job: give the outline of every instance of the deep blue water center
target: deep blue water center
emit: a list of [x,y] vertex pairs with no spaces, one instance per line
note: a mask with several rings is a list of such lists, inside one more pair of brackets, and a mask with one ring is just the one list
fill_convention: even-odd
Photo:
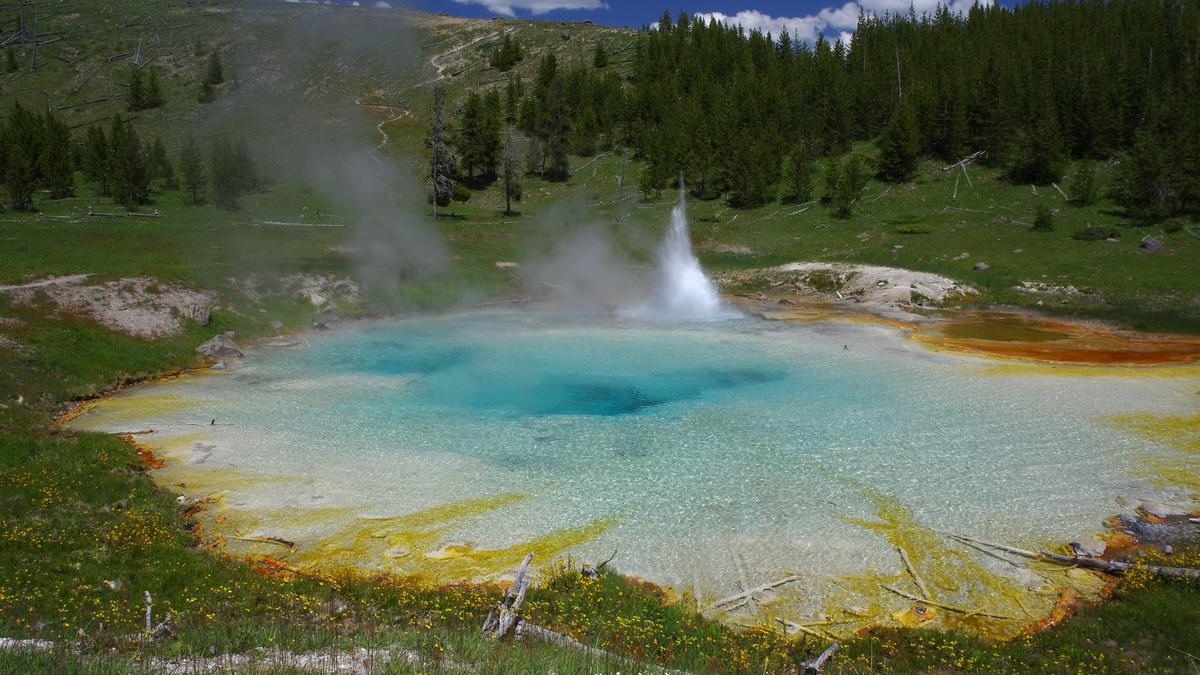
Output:
[[618,416],[636,414],[677,402],[694,401],[783,379],[782,371],[755,363],[728,363],[728,355],[706,354],[706,350],[690,343],[651,342],[634,346],[622,331],[580,339],[576,335],[550,333],[518,340],[500,330],[489,336],[455,329],[448,321],[435,331],[424,325],[398,333],[389,326],[387,338],[372,338],[348,347],[345,356],[355,370],[364,374],[419,377],[412,403],[475,415],[511,417],[569,415]]

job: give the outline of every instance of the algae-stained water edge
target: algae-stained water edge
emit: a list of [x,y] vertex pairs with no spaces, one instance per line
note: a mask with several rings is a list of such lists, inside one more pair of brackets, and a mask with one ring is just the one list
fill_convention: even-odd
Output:
[[[1111,421],[1115,416],[1194,414],[1198,377],[1030,375],[988,369],[994,361],[929,351],[887,326],[831,321],[798,324],[750,319],[672,325],[626,322],[587,313],[540,308],[466,312],[360,324],[310,337],[308,349],[256,349],[237,370],[141,386],[99,403],[70,423],[77,428],[102,431],[155,430],[138,438],[168,460],[157,479],[193,497],[221,495],[220,522],[211,525],[237,548],[286,557],[297,564],[343,565],[415,575],[434,581],[493,578],[509,572],[528,549],[545,562],[560,556],[602,561],[616,550],[619,570],[710,600],[795,573],[800,576],[765,610],[794,618],[827,614],[833,606],[885,612],[906,606],[875,583],[903,584],[906,578],[895,546],[905,546],[943,601],[1038,606],[1053,602],[1053,583],[993,559],[950,549],[930,531],[947,530],[1024,545],[1076,540],[1101,531],[1117,495],[1172,501],[1189,493],[1147,472],[1147,456],[1166,463],[1186,461],[1186,453]],[[276,536],[297,542],[295,553],[236,537]]]

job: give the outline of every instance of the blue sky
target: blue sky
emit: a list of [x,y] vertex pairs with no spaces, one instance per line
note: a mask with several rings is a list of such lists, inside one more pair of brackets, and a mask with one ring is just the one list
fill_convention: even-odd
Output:
[[[849,38],[861,9],[869,13],[906,12],[911,3],[918,12],[933,11],[939,3],[948,3],[953,10],[965,11],[974,0],[635,0],[392,0],[394,4],[429,11],[473,17],[509,16],[571,21],[590,20],[598,24],[637,27],[655,22],[666,8],[675,16],[681,10],[774,34],[786,29],[795,37],[811,42],[819,33],[831,37]],[[375,0],[358,0],[364,5],[375,4]],[[979,0],[989,5],[993,0]]]

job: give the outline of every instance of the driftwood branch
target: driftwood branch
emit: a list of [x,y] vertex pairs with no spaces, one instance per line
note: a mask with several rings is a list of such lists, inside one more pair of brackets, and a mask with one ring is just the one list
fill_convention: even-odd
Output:
[[905,598],[919,602],[951,611],[972,616],[976,615],[991,618],[1007,620],[1012,620],[1016,617],[991,613],[979,610],[974,610],[938,602],[922,598],[900,590],[890,586],[881,584],[882,588]]
[[793,582],[797,581],[801,578],[795,575],[791,575],[782,579],[740,592],[717,600],[710,605],[709,609],[715,609],[735,602],[739,600],[747,599],[756,594],[771,589]]
[[840,643],[834,642],[822,652],[819,656],[812,660],[802,664],[802,671],[804,675],[819,675],[826,662],[840,647]]
[[[1042,560],[1093,569],[1116,575],[1122,575],[1135,567],[1136,563],[1122,562],[1028,550],[973,538],[955,533],[945,533],[950,537],[965,543],[973,543],[1034,560]],[[1143,568],[1155,575],[1175,578],[1200,579],[1200,568],[1169,567],[1156,565],[1142,565]]]
[[550,630],[524,620],[519,620],[515,628],[515,635],[520,636],[528,636],[543,640],[561,646],[570,648],[596,657],[628,662],[629,660],[601,649],[586,645],[565,634]]
[[910,574],[924,599],[929,600],[931,596],[923,580],[916,571],[906,551],[903,547],[897,547],[900,556],[907,570]]

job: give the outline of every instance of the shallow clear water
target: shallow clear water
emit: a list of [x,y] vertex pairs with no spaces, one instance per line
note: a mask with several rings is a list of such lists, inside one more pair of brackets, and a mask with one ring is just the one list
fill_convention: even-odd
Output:
[[[355,519],[401,515],[450,502],[515,492],[527,497],[438,525],[433,543],[468,542],[481,549],[500,549],[597,520],[614,518],[610,528],[559,553],[597,560],[616,550],[621,571],[714,596],[796,571],[822,577],[898,567],[895,551],[879,534],[848,520],[877,517],[870,490],[896,498],[921,524],[1021,544],[1068,540],[1099,531],[1118,494],[1145,498],[1171,496],[1141,476],[1139,458],[1149,445],[1101,420],[1106,414],[1186,411],[1195,381],[1168,378],[987,375],[985,361],[929,353],[889,328],[840,322],[798,325],[749,319],[674,326],[623,324],[601,317],[542,310],[503,310],[365,324],[311,337],[310,349],[256,351],[234,372],[137,388],[79,418],[79,426],[109,430],[152,427],[151,444],[183,439],[176,456],[184,470],[238,469],[296,480],[238,485],[225,499],[235,509],[350,507],[346,515],[302,524],[264,520],[264,532],[306,543]],[[405,571],[419,556],[390,558],[364,552],[360,565]],[[162,395],[180,398],[164,406]]]

